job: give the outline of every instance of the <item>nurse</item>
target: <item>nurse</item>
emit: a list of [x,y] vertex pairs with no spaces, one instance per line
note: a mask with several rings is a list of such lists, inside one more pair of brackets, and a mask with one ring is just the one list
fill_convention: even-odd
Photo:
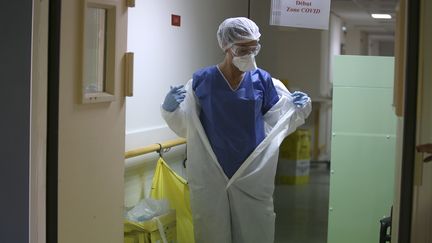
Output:
[[278,80],[272,78],[269,73],[257,67],[255,57],[260,51],[259,39],[261,35],[258,26],[248,18],[240,17],[226,19],[219,27],[217,35],[219,45],[226,56],[221,63],[196,71],[186,86],[175,86],[168,92],[162,105],[162,114],[171,129],[182,137],[186,137],[188,145],[188,161],[187,172],[189,185],[191,192],[191,204],[194,221],[195,235],[196,242],[236,242],[273,242],[274,228],[274,217],[272,197],[274,186],[274,179],[277,162],[278,148],[283,138],[296,129],[311,112],[311,100],[307,95],[301,92],[290,93]]

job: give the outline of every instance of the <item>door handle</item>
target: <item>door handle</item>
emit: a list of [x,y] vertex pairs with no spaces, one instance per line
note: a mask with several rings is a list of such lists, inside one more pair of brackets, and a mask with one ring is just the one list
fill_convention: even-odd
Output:
[[422,160],[425,162],[431,162],[432,160],[432,144],[430,143],[426,144],[424,144],[416,146],[417,152],[423,153],[427,153],[428,155],[427,157]]
[[392,235],[388,234],[388,229],[391,229],[392,219],[391,217],[387,217],[385,218],[380,220],[380,239],[379,243],[383,243],[390,242],[391,240],[391,236]]
[[126,53],[125,54],[125,60],[124,64],[125,68],[125,96],[130,97],[134,96],[133,95],[133,82],[134,62],[134,53],[132,52],[128,52]]
[[126,3],[127,7],[131,7],[131,8],[135,7],[135,0],[127,0]]

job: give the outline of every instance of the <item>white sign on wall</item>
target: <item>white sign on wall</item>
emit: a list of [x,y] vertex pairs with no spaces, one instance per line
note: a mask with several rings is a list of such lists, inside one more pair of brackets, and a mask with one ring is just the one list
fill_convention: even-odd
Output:
[[329,22],[330,6],[330,0],[272,0],[271,9],[270,21],[270,25],[274,25],[283,26],[304,28],[319,29],[328,29]]

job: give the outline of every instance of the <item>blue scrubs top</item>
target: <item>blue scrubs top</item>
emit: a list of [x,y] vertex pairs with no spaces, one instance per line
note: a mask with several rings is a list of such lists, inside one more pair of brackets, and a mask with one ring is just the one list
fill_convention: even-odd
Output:
[[200,116],[200,120],[208,138],[211,146],[221,166],[228,178],[231,178],[245,160],[257,146],[265,137],[263,116],[279,99],[270,74],[260,68],[253,71],[245,72],[244,77],[238,88],[233,90],[217,66],[212,66],[200,70],[193,74],[193,89],[198,100],[201,106]]

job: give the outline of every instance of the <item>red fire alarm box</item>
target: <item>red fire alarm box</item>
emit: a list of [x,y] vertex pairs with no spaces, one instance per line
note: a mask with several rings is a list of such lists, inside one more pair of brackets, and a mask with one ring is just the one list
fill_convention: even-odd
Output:
[[171,22],[172,26],[180,26],[181,24],[181,16],[172,14],[171,17]]

